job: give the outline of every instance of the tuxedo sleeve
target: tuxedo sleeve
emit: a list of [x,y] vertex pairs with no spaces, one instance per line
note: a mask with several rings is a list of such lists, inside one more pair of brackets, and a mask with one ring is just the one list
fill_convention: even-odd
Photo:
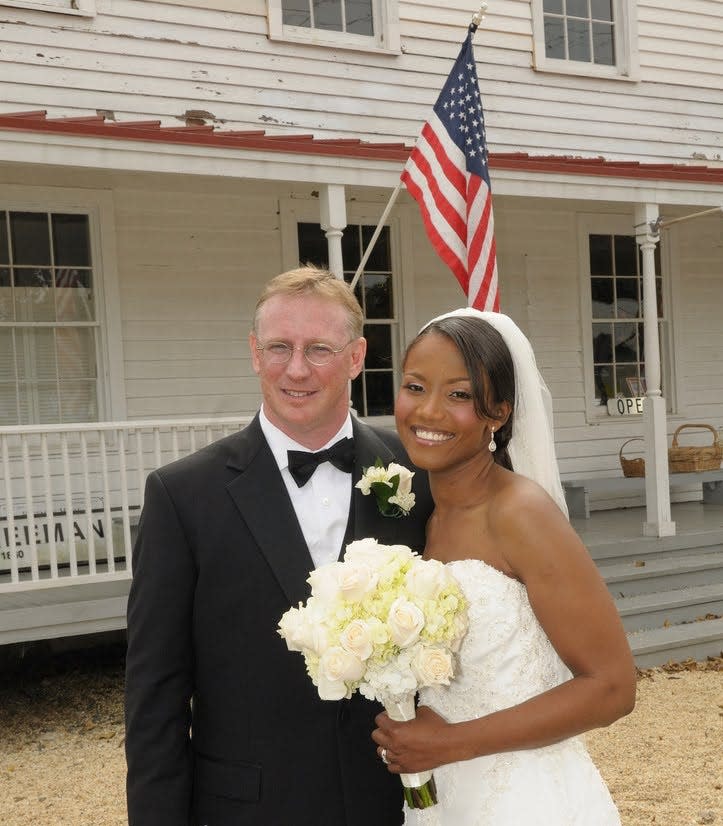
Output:
[[190,821],[193,769],[190,740],[190,704],[193,688],[192,616],[197,567],[183,529],[177,508],[159,474],[153,471],[148,478],[138,536],[133,551],[133,578],[128,602],[125,712],[126,718],[127,797],[129,826],[186,826]]

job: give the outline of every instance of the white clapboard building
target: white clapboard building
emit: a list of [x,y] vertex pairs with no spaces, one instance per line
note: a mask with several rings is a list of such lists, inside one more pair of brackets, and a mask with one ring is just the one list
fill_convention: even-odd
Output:
[[[0,642],[120,627],[129,574],[127,559],[147,471],[248,422],[261,401],[246,342],[256,297],[269,277],[305,261],[324,263],[351,279],[480,5],[471,0],[0,0],[0,599],[14,616],[0,627]],[[723,2],[710,0],[491,0],[473,39],[490,156],[501,308],[528,333],[554,400],[556,448],[575,514],[646,504],[639,533],[662,538],[676,533],[670,502],[723,500],[720,471],[670,478],[666,450],[677,427],[697,422],[710,427],[680,433],[681,444],[714,444],[723,420]],[[427,318],[465,303],[467,298],[428,240],[416,202],[401,190],[357,285],[366,316],[370,358],[352,393],[357,414],[390,425],[402,349]],[[646,456],[648,479],[623,482],[622,457]],[[86,598],[81,619],[67,609],[69,591],[93,583],[94,609]]]

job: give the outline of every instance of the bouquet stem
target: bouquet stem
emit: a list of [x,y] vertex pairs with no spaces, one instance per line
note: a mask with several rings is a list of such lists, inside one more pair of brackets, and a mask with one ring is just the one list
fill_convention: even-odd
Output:
[[[420,773],[400,775],[404,789],[404,797],[410,809],[420,809],[429,807],[437,803],[436,787],[433,776],[430,771]],[[414,700],[414,695],[410,694],[399,697],[385,699],[383,705],[390,718],[397,721],[406,721],[414,719],[416,715]]]

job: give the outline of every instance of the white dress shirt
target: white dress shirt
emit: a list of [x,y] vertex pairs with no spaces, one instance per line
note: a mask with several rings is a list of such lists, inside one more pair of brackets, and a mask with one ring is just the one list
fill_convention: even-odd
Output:
[[[306,447],[296,442],[269,421],[262,407],[260,413],[260,426],[275,459],[288,492],[315,567],[338,560],[348,522],[353,476],[338,469],[327,461],[319,465],[309,481],[299,488],[288,469],[288,450],[298,450],[309,451]],[[325,449],[340,439],[353,436],[350,414],[339,431],[330,441],[319,449]]]

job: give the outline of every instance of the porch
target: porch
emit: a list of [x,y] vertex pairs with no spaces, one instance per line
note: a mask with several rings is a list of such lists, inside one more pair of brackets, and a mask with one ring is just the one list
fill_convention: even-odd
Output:
[[[131,550],[147,473],[245,425],[250,417],[0,428],[0,454],[2,465],[0,509],[0,645],[121,630],[125,627],[126,602],[131,578]],[[588,518],[573,518],[571,522],[591,552],[615,599],[640,667],[676,660],[720,654],[723,647],[723,504],[698,502],[673,503],[671,515],[677,526],[676,535],[659,538],[640,535],[647,513],[645,507],[593,511]]]

